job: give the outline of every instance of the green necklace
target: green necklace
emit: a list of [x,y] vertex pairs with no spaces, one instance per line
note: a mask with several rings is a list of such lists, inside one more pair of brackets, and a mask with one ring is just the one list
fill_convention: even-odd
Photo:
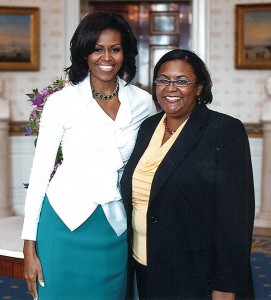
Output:
[[119,83],[118,79],[117,79],[115,88],[114,88],[113,92],[109,95],[105,95],[98,92],[93,88],[92,89],[93,98],[95,96],[101,99],[102,100],[110,100],[115,96],[118,94],[119,88]]

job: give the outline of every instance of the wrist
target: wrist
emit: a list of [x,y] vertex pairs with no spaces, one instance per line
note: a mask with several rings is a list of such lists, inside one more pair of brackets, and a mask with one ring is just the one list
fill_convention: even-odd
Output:
[[27,255],[36,254],[36,242],[31,240],[25,240],[24,243],[23,251],[24,255]]

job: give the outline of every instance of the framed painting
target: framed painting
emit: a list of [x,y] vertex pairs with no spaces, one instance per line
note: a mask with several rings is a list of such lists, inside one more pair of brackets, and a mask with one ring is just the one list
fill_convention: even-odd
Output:
[[40,29],[40,13],[39,8],[33,7],[6,7],[0,6],[0,71],[24,71],[39,70],[39,53],[40,45],[39,47]]
[[242,4],[235,6],[235,67],[238,69],[271,69],[271,3],[260,3],[258,4]]

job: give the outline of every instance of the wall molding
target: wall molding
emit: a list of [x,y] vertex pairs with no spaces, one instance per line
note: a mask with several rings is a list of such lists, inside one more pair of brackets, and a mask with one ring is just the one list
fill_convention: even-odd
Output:
[[25,134],[25,128],[28,123],[27,121],[11,121],[9,124],[9,135],[12,136],[24,136]]
[[192,3],[192,25],[191,23],[192,31],[192,45],[191,49],[205,62],[206,66],[210,69],[210,25],[210,0],[193,0]]
[[[249,137],[260,138],[264,137],[263,136],[263,124],[261,123],[244,123],[247,133]],[[21,136],[25,135],[25,126],[26,126],[28,122],[24,121],[13,121],[9,123],[9,132],[10,136]]]
[[246,129],[247,133],[249,137],[259,138],[263,138],[263,124],[261,123],[244,123],[244,125]]
[[65,46],[64,49],[64,64],[67,68],[71,64],[70,57],[70,41],[80,21],[80,0],[67,0],[63,2],[64,8],[64,24],[65,28],[63,28],[64,32],[65,32],[64,39]]

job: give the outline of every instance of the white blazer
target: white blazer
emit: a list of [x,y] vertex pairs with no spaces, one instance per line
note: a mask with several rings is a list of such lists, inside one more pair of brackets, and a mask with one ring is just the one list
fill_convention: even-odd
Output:
[[[134,146],[138,129],[142,121],[156,112],[155,106],[149,93],[133,85],[125,86],[126,82],[119,79],[119,99],[121,104],[115,120],[111,119],[101,108],[92,96],[89,75],[85,80],[77,85],[70,85],[55,93],[48,98],[43,110],[35,153],[33,161],[25,205],[25,215],[22,235],[22,239],[35,240],[40,213],[45,193],[47,195],[51,205],[58,215],[70,230],[75,230],[90,216],[99,204],[106,207],[106,203],[120,200],[119,183],[124,167]],[[59,168],[50,182],[50,175],[53,171],[56,154],[61,142],[64,161]]]

